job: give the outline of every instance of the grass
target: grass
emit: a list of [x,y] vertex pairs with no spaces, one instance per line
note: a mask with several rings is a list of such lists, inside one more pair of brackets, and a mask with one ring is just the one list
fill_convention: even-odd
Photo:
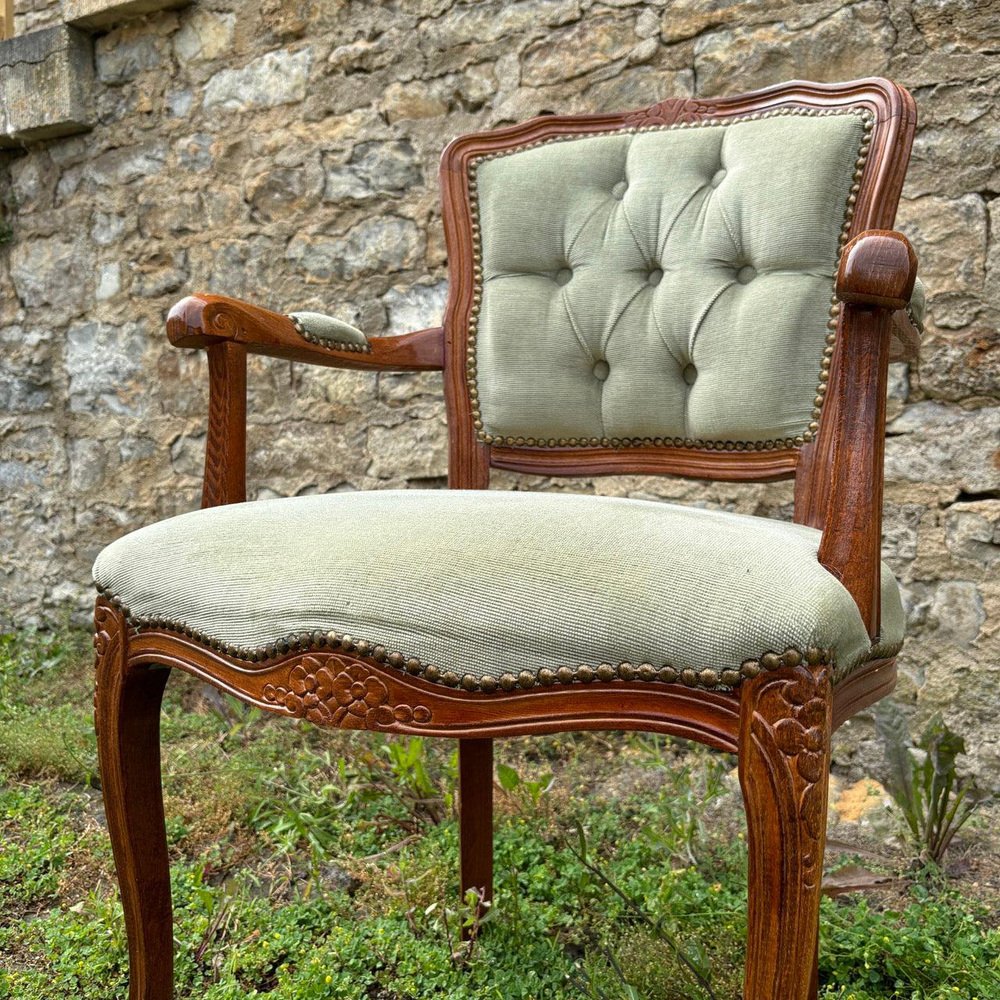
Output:
[[[471,902],[457,900],[457,834],[454,811],[455,755],[451,743],[321,731],[309,725],[264,717],[177,674],[168,686],[163,723],[165,791],[175,907],[178,998],[308,1000],[315,998],[593,1000],[735,1000],[740,994],[745,926],[745,835],[731,757],[655,737],[592,734],[509,741],[499,746],[495,904],[471,950],[461,945],[461,924],[473,918]],[[0,996],[28,1000],[118,1000],[127,989],[126,943],[100,798],[91,715],[92,670],[84,636],[67,630],[0,637]],[[823,900],[821,995],[828,1000],[1000,999],[1000,947],[995,894],[963,877],[926,869],[891,891]]]

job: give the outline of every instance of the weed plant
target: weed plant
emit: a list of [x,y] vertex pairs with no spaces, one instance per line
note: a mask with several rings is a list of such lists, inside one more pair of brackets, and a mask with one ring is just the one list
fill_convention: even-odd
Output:
[[930,720],[917,740],[912,739],[907,719],[895,702],[888,699],[878,704],[875,714],[876,731],[882,740],[885,753],[886,785],[906,824],[910,840],[922,859],[939,865],[956,834],[968,821],[986,796],[973,779],[959,774],[958,757],[965,753],[964,739],[950,729],[938,713]]

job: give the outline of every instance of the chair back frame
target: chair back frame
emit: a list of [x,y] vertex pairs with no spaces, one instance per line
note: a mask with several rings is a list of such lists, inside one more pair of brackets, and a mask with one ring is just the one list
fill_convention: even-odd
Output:
[[844,84],[786,83],[746,95],[708,100],[673,98],[637,111],[616,114],[543,116],[507,128],[460,136],[443,152],[440,170],[444,224],[449,264],[449,296],[445,317],[445,386],[450,442],[449,483],[456,488],[486,488],[491,467],[544,475],[586,476],[633,473],[678,475],[706,479],[761,481],[786,479],[805,471],[796,499],[803,523],[821,522],[822,471],[830,462],[832,414],[825,414],[818,437],[799,446],[758,451],[679,447],[663,444],[622,448],[495,445],[479,440],[467,372],[470,327],[478,301],[473,204],[470,176],[477,158],[559,136],[586,136],[639,127],[737,119],[782,108],[832,109],[865,108],[875,117],[870,144],[849,226],[843,233],[842,244],[867,229],[889,229],[895,216],[915,127],[915,106],[908,92],[885,79],[869,79]]

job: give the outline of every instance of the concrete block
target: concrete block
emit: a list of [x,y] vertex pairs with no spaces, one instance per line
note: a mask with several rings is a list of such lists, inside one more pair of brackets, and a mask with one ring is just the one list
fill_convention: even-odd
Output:
[[63,15],[66,22],[75,27],[88,30],[105,29],[129,19],[168,9],[185,6],[192,0],[63,0]]
[[91,39],[84,33],[73,28],[61,25],[0,42],[0,146],[18,146],[28,142],[90,130],[94,122],[92,94],[93,76],[93,56]]

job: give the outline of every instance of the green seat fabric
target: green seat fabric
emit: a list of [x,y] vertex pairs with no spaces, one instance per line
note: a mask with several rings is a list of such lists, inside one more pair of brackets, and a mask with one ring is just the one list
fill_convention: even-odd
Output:
[[924,320],[926,312],[926,289],[923,283],[920,279],[916,279],[914,287],[907,310],[917,330],[922,334],[924,331]]
[[485,435],[518,444],[515,438],[640,441],[644,439],[786,445],[815,431],[817,396],[844,223],[849,219],[849,197],[867,149],[864,117],[848,110],[831,113],[786,109],[761,116],[695,126],[670,126],[548,140],[512,152],[485,157],[475,169],[482,272],[482,309],[474,326],[475,366],[470,370]]
[[432,681],[441,673],[478,679],[585,665],[652,664],[655,669],[698,671],[701,686],[720,685],[723,672],[789,647],[832,650],[839,678],[873,656],[893,654],[903,639],[903,615],[896,581],[883,566],[882,635],[874,651],[849,592],[817,562],[819,530],[755,517],[648,501],[552,493],[417,490],[360,492],[263,501],[195,511],[140,529],[109,545],[96,560],[94,578],[103,592],[121,602],[134,623],[169,622],[248,654],[293,634],[335,631],[420,661]]
[[300,334],[308,341],[334,347],[361,350],[368,349],[368,340],[363,331],[343,321],[325,314],[306,311],[299,311],[288,314]]

